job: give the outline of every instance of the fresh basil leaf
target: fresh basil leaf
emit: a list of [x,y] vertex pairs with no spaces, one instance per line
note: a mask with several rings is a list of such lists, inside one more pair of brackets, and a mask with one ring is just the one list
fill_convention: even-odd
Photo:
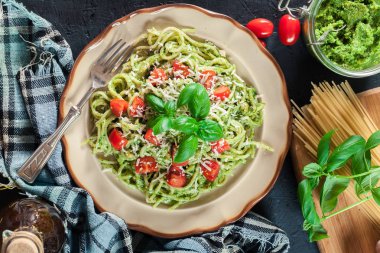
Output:
[[164,106],[164,110],[166,115],[171,116],[173,116],[175,113],[177,109],[177,107],[175,101],[171,100],[167,102],[166,102]]
[[158,116],[150,119],[149,119],[147,123],[148,128],[153,128],[153,125],[154,127],[157,123],[158,122],[163,118],[167,116],[161,115]]
[[337,199],[340,194],[348,187],[350,180],[349,178],[343,178],[331,176],[327,176],[323,185],[322,192],[321,190],[320,200],[321,208],[323,213],[327,213],[333,211],[337,205],[338,199]]
[[323,170],[321,166],[319,164],[315,163],[309,163],[311,164],[307,164],[303,169],[302,173],[305,177],[310,178],[318,178],[323,175]]
[[371,190],[372,194],[373,197],[376,203],[380,206],[380,187],[376,188],[375,188]]
[[[309,238],[313,239],[317,239],[317,235],[323,234],[323,231],[319,228],[323,227],[321,225],[320,219],[316,210],[312,194],[312,188],[309,179],[304,179],[299,183],[298,188],[298,198],[300,202],[301,206],[302,213],[305,220],[304,224],[304,228],[309,234]],[[326,231],[324,231],[326,236],[327,236]],[[322,238],[322,235],[318,236]]]
[[154,135],[157,135],[162,133],[170,129],[172,125],[172,118],[164,116],[160,118],[152,128]]
[[370,151],[363,151],[357,153],[352,156],[351,167],[351,174],[353,175],[357,175],[369,171],[371,164],[371,155]]
[[196,153],[198,146],[198,138],[192,134],[181,141],[181,143],[180,143],[176,154],[174,160],[175,163],[179,163],[187,161],[190,158]]
[[[356,153],[352,158],[350,169],[351,169],[351,173],[352,175],[356,175],[364,173],[369,171],[371,166],[371,154],[370,150],[366,151],[363,150],[363,151]],[[362,182],[366,176],[362,176],[360,177],[356,177],[354,178],[355,182],[355,191],[358,196],[365,193],[369,191],[370,189],[364,186],[365,188],[362,187]]]
[[173,129],[182,132],[186,134],[191,134],[197,131],[198,129],[198,123],[194,118],[187,116],[178,116],[173,122]]
[[192,97],[188,102],[188,106],[191,114],[194,118],[198,119],[202,119],[208,116],[209,112],[210,112],[211,104],[209,96],[204,86],[200,84],[196,84],[196,88],[192,95]]
[[357,195],[360,195],[365,193],[369,191],[375,187],[378,183],[380,179],[380,171],[376,171],[368,175],[361,177],[361,180],[357,181],[360,187],[356,190]]
[[355,135],[350,137],[341,144],[334,149],[329,158],[327,162],[327,171],[330,172],[335,170],[341,167],[355,154],[362,151],[365,147],[365,143],[366,143],[363,137]]
[[332,136],[335,132],[335,130],[331,130],[322,137],[319,143],[317,151],[317,163],[322,166],[324,166],[327,162],[329,156],[330,150],[330,145]]
[[355,188],[355,192],[358,197],[361,197],[359,196],[365,193],[369,191],[367,190],[365,190],[361,187],[360,182],[359,184],[356,180],[355,182],[354,187]]
[[380,130],[379,130],[375,132],[369,137],[369,139],[367,141],[365,148],[366,150],[370,150],[377,147],[379,144],[380,146]]
[[193,98],[193,94],[197,88],[196,82],[191,84],[187,85],[181,92],[177,101],[177,106],[178,108],[184,105],[188,104],[189,100]]
[[321,224],[313,224],[315,225],[311,225],[306,231],[308,232],[308,236],[309,242],[320,241],[318,240],[324,239],[329,237],[326,230],[325,230]]
[[309,180],[310,187],[313,189],[316,189],[314,188],[318,187],[320,181],[320,177],[314,177],[316,178],[311,178],[307,179]]
[[211,120],[207,120],[207,119],[199,122],[199,128],[197,132],[198,137],[205,141],[216,141],[222,138],[223,136],[223,130],[221,126],[216,122]]
[[159,113],[164,113],[164,104],[163,100],[159,97],[155,95],[150,93],[145,95],[145,100],[150,107],[155,111]]

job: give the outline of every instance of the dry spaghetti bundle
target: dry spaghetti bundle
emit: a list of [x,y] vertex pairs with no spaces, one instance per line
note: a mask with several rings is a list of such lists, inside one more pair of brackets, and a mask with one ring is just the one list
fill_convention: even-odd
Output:
[[[359,135],[367,139],[370,135],[379,129],[374,122],[348,83],[348,81],[339,85],[323,82],[318,86],[314,84],[310,104],[301,108],[293,103],[295,107],[293,111],[294,116],[293,131],[296,137],[300,139],[310,154],[316,159],[318,143],[323,135],[333,129],[337,130],[332,140],[332,145],[334,148],[352,135]],[[368,208],[363,208],[366,214],[376,225],[380,227],[380,207],[373,201],[369,201],[363,204]],[[380,165],[380,148],[377,148],[372,151],[372,160],[375,165]],[[357,200],[353,184],[349,186],[347,193],[350,199]],[[348,167],[344,167],[338,171],[343,175],[351,175],[350,171]]]

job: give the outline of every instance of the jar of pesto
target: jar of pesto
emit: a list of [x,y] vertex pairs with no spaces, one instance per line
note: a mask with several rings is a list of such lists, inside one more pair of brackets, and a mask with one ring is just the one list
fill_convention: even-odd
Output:
[[288,8],[290,0],[286,0],[286,5],[283,9],[300,18],[305,18],[303,26],[305,42],[313,55],[323,64],[332,71],[344,76],[357,78],[370,76],[375,74],[380,73],[380,1],[376,0],[313,0],[308,7],[296,8]]

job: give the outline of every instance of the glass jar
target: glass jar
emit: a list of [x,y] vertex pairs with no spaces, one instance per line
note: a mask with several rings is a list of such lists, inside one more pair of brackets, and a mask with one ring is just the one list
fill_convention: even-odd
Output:
[[[287,0],[285,7],[278,6],[281,11],[286,10],[294,17],[299,18],[304,18],[303,28],[304,36],[305,41],[310,52],[315,57],[324,65],[329,69],[334,72],[343,76],[355,78],[360,78],[369,76],[374,75],[380,73],[380,64],[363,70],[352,70],[344,68],[338,65],[329,59],[322,51],[320,44],[317,39],[315,33],[315,25],[316,17],[320,8],[322,3],[324,0],[312,0],[309,6],[304,6],[300,8],[292,8],[288,7],[290,0]],[[286,1],[280,1],[282,3]]]
[[3,238],[0,242],[1,253],[14,253],[18,252],[39,253],[56,253],[61,251],[65,238],[65,229],[63,221],[57,209],[49,204],[39,199],[33,198],[26,198],[17,200],[7,206],[0,211],[0,234]]

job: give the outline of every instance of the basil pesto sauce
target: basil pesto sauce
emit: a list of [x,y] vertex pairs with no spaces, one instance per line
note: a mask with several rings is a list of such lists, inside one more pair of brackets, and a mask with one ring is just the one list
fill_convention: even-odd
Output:
[[321,48],[322,52],[333,62],[342,67],[351,70],[363,70],[380,64],[380,0],[325,0],[321,5],[315,20],[315,34],[318,40],[326,31],[336,30],[345,26],[345,28],[337,32],[330,32]]

